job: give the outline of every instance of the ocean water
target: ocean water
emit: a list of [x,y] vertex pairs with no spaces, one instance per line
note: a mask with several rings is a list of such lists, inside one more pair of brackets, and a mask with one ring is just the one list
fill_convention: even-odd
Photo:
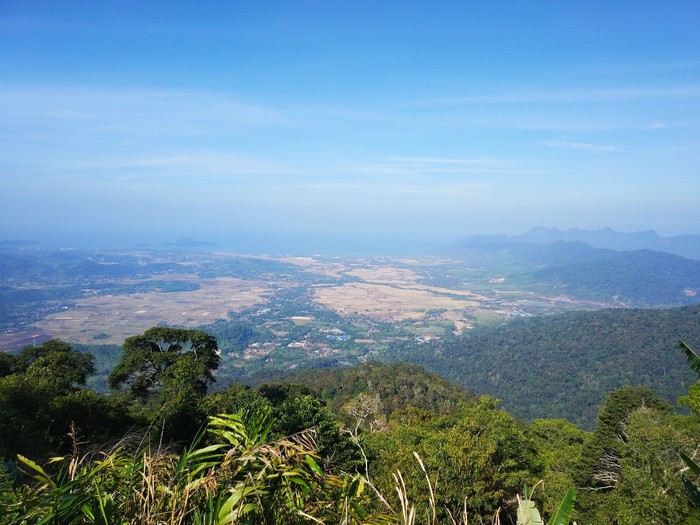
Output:
[[313,255],[351,257],[409,257],[428,256],[436,254],[439,250],[448,246],[451,242],[445,241],[402,239],[379,239],[352,237],[289,235],[282,236],[274,235],[232,235],[216,245],[217,249],[241,253],[283,255],[309,256]]
[[122,235],[104,234],[98,232],[87,235],[70,234],[50,235],[35,235],[31,238],[23,238],[21,242],[36,241],[38,247],[100,249],[127,249],[219,251],[246,254],[262,254],[282,256],[309,256],[366,257],[428,257],[436,254],[451,244],[454,240],[444,239],[416,239],[406,238],[317,235],[302,234],[248,233],[178,235],[177,233],[152,234],[126,234]]

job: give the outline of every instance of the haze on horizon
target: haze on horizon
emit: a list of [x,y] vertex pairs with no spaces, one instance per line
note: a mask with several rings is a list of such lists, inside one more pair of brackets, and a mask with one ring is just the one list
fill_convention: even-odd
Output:
[[3,2],[0,11],[0,239],[117,238],[170,240],[183,237],[214,241],[236,235],[294,235],[443,240],[485,233],[522,233],[535,226],[595,229],[608,226],[620,231],[657,230],[662,236],[700,232],[700,2],[665,2],[309,2],[293,2]]

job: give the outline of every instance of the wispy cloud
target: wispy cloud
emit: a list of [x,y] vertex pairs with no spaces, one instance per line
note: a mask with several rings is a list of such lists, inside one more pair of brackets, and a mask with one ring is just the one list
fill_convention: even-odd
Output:
[[5,121],[33,122],[44,120],[56,122],[99,125],[103,129],[158,130],[169,134],[196,131],[213,123],[228,127],[247,125],[288,125],[290,120],[280,110],[241,100],[231,94],[205,90],[88,87],[84,86],[53,86],[38,88],[0,88],[0,113]]
[[428,157],[386,157],[384,161],[406,164],[435,165],[479,165],[479,166],[499,164],[500,166],[508,162],[500,159],[489,157],[467,158],[450,158]]
[[700,98],[700,85],[693,84],[679,86],[651,88],[629,88],[578,90],[511,91],[419,100],[413,103],[417,106],[441,106],[487,104],[522,104],[535,103],[544,104],[612,102],[635,99],[682,98]]
[[386,157],[356,168],[360,172],[399,176],[416,176],[447,175],[455,176],[473,174],[492,174],[496,173],[519,174],[529,173],[533,172],[517,161],[492,157],[457,158],[447,157],[412,157]]
[[687,60],[683,61],[676,61],[653,63],[620,63],[612,64],[598,68],[588,69],[580,71],[585,74],[591,74],[617,76],[639,73],[652,73],[682,71],[682,72],[700,69],[700,61],[694,60]]
[[580,151],[594,153],[601,153],[613,151],[617,148],[609,145],[594,144],[583,142],[555,141],[549,140],[551,141],[541,141],[539,144],[544,147]]
[[158,179],[164,177],[202,178],[223,180],[251,175],[299,175],[300,171],[296,168],[286,164],[252,156],[218,152],[194,152],[174,155],[161,155],[146,157],[120,158],[102,158],[94,159],[88,162],[76,162],[59,166],[64,170],[74,170],[88,172],[103,171],[116,172],[127,175],[131,172],[140,178],[143,173],[147,173],[148,177]]

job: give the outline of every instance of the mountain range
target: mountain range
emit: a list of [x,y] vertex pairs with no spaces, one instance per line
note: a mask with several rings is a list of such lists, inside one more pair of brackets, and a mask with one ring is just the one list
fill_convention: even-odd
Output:
[[617,232],[609,228],[594,231],[574,229],[564,231],[550,228],[535,228],[521,235],[483,235],[468,237],[456,243],[443,253],[447,256],[464,261],[468,266],[484,269],[498,269],[511,285],[551,295],[562,295],[584,300],[592,300],[611,306],[644,307],[667,307],[700,303],[700,235],[687,235],[675,237],[661,237],[653,231],[630,233]]
[[548,245],[560,242],[583,242],[595,248],[608,249],[619,251],[643,250],[645,249],[670,253],[692,259],[700,259],[700,235],[680,235],[663,237],[653,230],[634,232],[619,232],[608,227],[595,230],[590,230],[574,228],[565,230],[543,227],[536,227],[525,233],[516,235],[499,234],[493,235],[474,235],[461,240],[454,244],[456,248],[482,244],[504,244],[521,243],[539,245]]

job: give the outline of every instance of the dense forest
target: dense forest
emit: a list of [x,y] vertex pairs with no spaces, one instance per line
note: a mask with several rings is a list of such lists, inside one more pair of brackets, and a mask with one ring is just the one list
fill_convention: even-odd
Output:
[[607,392],[625,385],[645,385],[655,389],[660,397],[671,404],[696,380],[677,351],[677,341],[680,337],[692,346],[700,347],[700,305],[666,309],[607,309],[584,312],[570,312],[558,315],[515,319],[505,323],[465,333],[461,336],[429,344],[404,343],[395,345],[387,352],[387,358],[416,363],[474,392],[486,392],[502,400],[507,410],[515,415],[528,419],[541,417],[564,418],[588,428],[594,424],[598,408]]
[[[662,523],[700,523],[698,440],[700,427],[700,358],[684,343],[672,350],[682,359],[685,353],[693,379],[679,401],[685,411],[680,413],[646,386],[626,386],[607,392],[591,430],[584,430],[564,419],[538,419],[527,423],[508,414],[493,397],[477,397],[414,365],[370,363],[353,368],[300,373],[293,382],[260,384],[255,389],[238,383],[218,392],[211,389],[220,360],[216,338],[202,331],[158,327],[125,340],[120,360],[107,377],[111,392],[103,396],[83,387],[94,368],[94,357],[56,339],[0,358],[0,523],[418,523],[538,523],[540,514],[556,523],[603,524]],[[543,389],[551,381],[566,381],[566,372],[539,381]],[[522,377],[513,376],[506,379],[516,389]]]

